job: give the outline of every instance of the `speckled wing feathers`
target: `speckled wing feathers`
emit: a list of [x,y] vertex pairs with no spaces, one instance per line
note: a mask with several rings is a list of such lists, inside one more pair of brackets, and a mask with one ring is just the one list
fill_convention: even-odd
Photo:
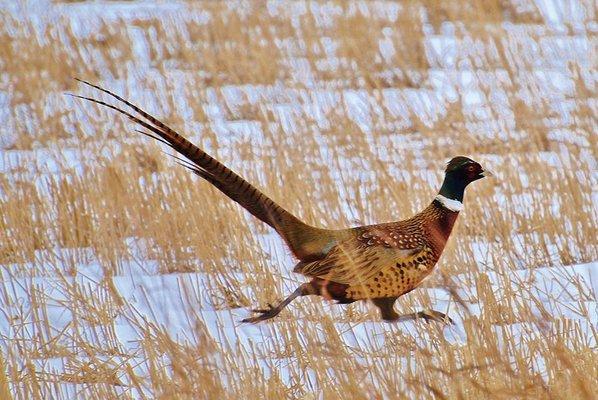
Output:
[[425,250],[425,246],[415,241],[405,241],[401,243],[392,237],[399,237],[391,232],[367,230],[336,245],[320,260],[308,263],[298,263],[294,271],[310,277],[316,277],[339,283],[350,285],[359,285],[369,280],[386,268],[416,257]]

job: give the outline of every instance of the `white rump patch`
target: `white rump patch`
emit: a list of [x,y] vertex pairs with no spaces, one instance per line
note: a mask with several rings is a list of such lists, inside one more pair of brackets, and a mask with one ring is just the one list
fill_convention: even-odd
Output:
[[435,200],[437,200],[446,208],[454,212],[459,212],[463,210],[463,203],[457,200],[451,199],[450,199],[440,194],[435,197]]

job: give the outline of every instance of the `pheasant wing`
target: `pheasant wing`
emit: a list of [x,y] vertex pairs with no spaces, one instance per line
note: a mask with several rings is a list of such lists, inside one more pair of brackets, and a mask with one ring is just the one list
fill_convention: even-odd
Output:
[[310,277],[316,277],[343,284],[354,285],[364,283],[379,273],[382,269],[399,262],[404,262],[408,259],[415,258],[425,250],[424,246],[414,245],[410,248],[401,248],[381,243],[377,240],[365,242],[354,238],[335,245],[322,259],[308,263],[300,263],[296,266],[294,271]]

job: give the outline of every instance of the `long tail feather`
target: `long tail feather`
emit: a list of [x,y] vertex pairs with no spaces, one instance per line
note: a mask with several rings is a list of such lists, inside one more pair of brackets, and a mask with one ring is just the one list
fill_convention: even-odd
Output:
[[320,257],[322,251],[334,237],[333,231],[324,230],[309,226],[281,207],[251,184],[208,154],[166,125],[140,108],[112,92],[101,87],[80,79],[74,78],[78,81],[105,93],[130,107],[137,115],[132,114],[106,102],[89,97],[71,94],[72,96],[107,107],[124,115],[150,132],[138,130],[140,133],[166,144],[188,160],[183,165],[210,183],[227,196],[242,206],[255,217],[274,228],[283,238],[289,246],[292,252],[301,260],[309,260]]

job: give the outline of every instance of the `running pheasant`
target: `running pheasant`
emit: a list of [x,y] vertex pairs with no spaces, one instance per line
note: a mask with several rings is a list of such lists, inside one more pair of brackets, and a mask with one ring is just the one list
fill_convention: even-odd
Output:
[[72,96],[93,102],[117,111],[149,131],[138,131],[169,146],[185,158],[177,158],[181,164],[210,183],[253,215],[276,230],[299,261],[293,270],[312,279],[302,284],[289,296],[274,306],[254,311],[257,315],[244,319],[243,322],[258,322],[272,318],[298,296],[317,295],[345,304],[361,300],[370,300],[380,309],[383,320],[392,321],[422,318],[427,320],[450,321],[447,315],[437,311],[424,311],[400,316],[394,309],[396,299],[416,288],[431,273],[443,250],[459,213],[462,209],[464,192],[467,185],[490,174],[476,162],[466,157],[460,156],[451,159],[446,168],[444,180],[439,192],[428,207],[411,218],[402,221],[336,230],[321,229],[306,224],[277,204],[241,177],[157,119],[114,93],[85,81],[79,81],[109,95],[134,110],[129,112],[100,100],[76,95]]

